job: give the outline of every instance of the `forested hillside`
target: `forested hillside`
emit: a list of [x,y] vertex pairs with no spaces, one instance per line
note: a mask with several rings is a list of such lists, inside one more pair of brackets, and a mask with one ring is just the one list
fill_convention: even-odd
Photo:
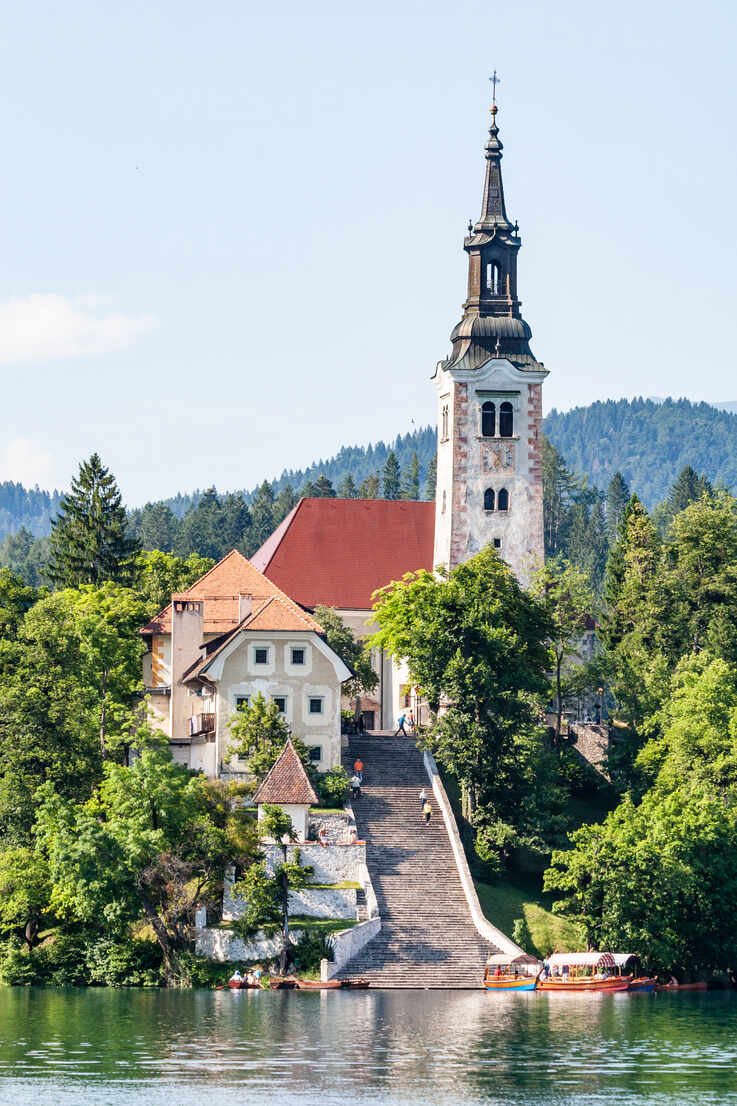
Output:
[[546,436],[565,458],[569,467],[581,474],[587,474],[591,483],[601,488],[605,488],[617,470],[648,507],[653,507],[664,499],[683,468],[688,465],[706,476],[714,487],[721,484],[730,489],[737,487],[737,414],[721,410],[707,403],[693,403],[685,399],[656,401],[638,398],[631,400],[609,400],[563,412],[553,411],[543,420]]
[[[330,458],[317,460],[304,469],[284,469],[280,476],[270,482],[276,495],[288,487],[299,491],[324,476],[336,487],[349,475],[357,487],[377,474],[381,475],[390,452],[394,453],[402,470],[408,469],[415,451],[418,457],[421,488],[425,485],[428,466],[436,451],[436,431],[434,427],[426,426],[386,443],[381,440],[367,446],[343,446],[337,454]],[[190,493],[179,493],[163,501],[177,518],[183,518],[192,507],[196,507],[203,493],[200,489]],[[259,487],[249,489],[240,489],[240,493],[248,504],[258,495]]]
[[23,527],[35,537],[41,537],[49,534],[51,518],[58,512],[61,495],[57,490],[52,493],[36,489],[26,489],[22,484],[11,481],[0,482],[0,538]]

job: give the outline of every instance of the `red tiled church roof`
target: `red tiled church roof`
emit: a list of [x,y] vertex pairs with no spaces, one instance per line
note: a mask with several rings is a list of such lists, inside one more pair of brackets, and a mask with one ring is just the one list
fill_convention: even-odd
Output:
[[258,804],[269,803],[277,803],[303,805],[312,805],[317,803],[317,796],[310,782],[300,758],[291,740],[289,740],[279,757],[260,785],[254,797],[254,802]]
[[371,610],[371,596],[374,591],[412,571],[433,568],[435,503],[422,501],[303,498],[251,558],[251,563],[300,604],[309,608],[319,604],[346,609]]

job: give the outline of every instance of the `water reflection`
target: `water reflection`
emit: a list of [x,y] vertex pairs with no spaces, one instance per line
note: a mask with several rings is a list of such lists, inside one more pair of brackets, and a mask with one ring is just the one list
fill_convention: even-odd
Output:
[[260,993],[0,989],[0,1101],[36,1105],[40,1092],[59,1104],[200,1103],[206,1093],[210,1106],[231,1101],[235,1087],[253,1103],[361,1103],[517,1104],[614,1102],[737,1102],[737,1000],[730,995],[490,995],[480,992]]

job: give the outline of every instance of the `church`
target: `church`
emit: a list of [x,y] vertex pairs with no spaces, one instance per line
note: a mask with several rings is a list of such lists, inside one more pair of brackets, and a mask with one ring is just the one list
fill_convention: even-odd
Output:
[[[334,607],[358,638],[371,634],[373,591],[415,570],[456,567],[491,543],[525,586],[543,558],[542,387],[547,371],[530,350],[531,328],[521,315],[516,265],[521,244],[518,224],[507,217],[501,169],[502,151],[495,104],[484,152],[485,168],[480,218],[469,226],[463,247],[468,256],[468,285],[461,318],[450,334],[451,352],[431,374],[437,396],[437,481],[435,502],[343,499],[302,499],[249,561],[233,552],[141,630],[149,645],[143,673],[157,723],[167,732],[178,759],[209,774],[222,774],[227,758],[227,722],[240,701],[259,691],[276,698],[297,735],[312,734],[315,763],[324,769],[340,762],[340,686],[351,674],[327,646],[312,613],[318,604]],[[359,703],[367,729],[392,729],[401,710],[418,707],[402,666],[377,652],[373,660],[379,679],[376,691]],[[230,656],[240,656],[222,689],[217,683]]]

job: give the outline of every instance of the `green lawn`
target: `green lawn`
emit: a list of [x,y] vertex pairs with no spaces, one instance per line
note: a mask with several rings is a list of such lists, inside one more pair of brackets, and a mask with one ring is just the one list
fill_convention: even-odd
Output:
[[511,938],[515,920],[522,918],[526,921],[534,945],[526,951],[542,956],[554,950],[563,951],[576,951],[584,948],[583,938],[573,923],[551,912],[552,896],[542,894],[535,878],[526,879],[513,882],[507,879],[490,885],[476,880],[476,888],[482,908],[489,921]]
[[338,932],[355,926],[357,923],[357,919],[336,919],[294,915],[290,915],[289,923],[291,928],[305,930],[327,934]]
[[349,889],[360,890],[362,885],[356,881],[343,881],[341,882],[333,883],[329,884],[325,883],[313,883],[309,884],[309,889]]
[[310,815],[320,816],[341,815],[346,813],[344,807],[337,808],[333,808],[311,807],[309,811]]

